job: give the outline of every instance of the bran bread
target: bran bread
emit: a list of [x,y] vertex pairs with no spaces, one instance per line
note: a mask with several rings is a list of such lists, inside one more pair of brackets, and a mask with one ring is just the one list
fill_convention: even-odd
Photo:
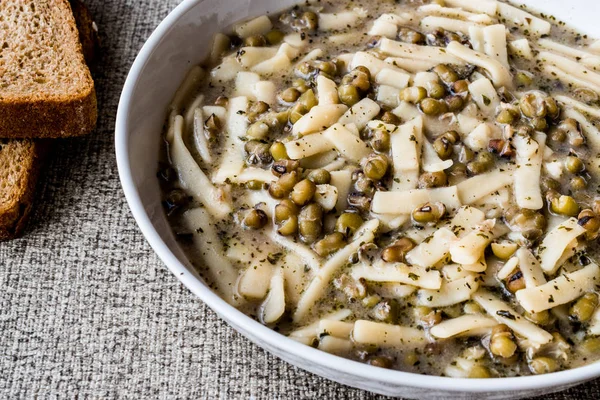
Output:
[[65,0],[1,0],[0,5],[0,138],[55,138],[85,135],[94,128],[97,116],[96,99],[94,85],[89,69],[85,62],[76,24],[69,2]]

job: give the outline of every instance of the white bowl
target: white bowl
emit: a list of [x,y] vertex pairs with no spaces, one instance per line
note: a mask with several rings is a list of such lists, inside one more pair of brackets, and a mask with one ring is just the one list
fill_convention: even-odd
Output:
[[[156,29],[142,48],[130,71],[121,96],[116,123],[116,153],[120,178],[128,203],[140,228],[153,249],[176,277],[221,317],[250,340],[284,360],[301,368],[341,383],[381,394],[426,399],[442,398],[465,399],[485,398],[496,399],[527,397],[562,390],[600,376],[600,363],[552,374],[526,377],[471,380],[429,376],[383,369],[352,361],[314,349],[287,338],[253,320],[231,306],[210,290],[194,271],[176,242],[164,214],[156,175],[162,127],[166,116],[166,109],[177,88],[192,65],[200,63],[208,51],[213,34],[241,19],[277,11],[299,1],[291,0],[184,0]],[[595,0],[574,0],[568,3],[561,0],[531,0],[525,2],[534,8],[557,17],[593,36],[600,37],[600,28],[596,22]]]

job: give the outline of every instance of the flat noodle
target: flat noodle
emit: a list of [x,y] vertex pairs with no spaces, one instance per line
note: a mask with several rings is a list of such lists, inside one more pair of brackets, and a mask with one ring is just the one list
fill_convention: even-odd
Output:
[[478,175],[468,179],[458,184],[457,186],[459,197],[463,204],[472,204],[489,194],[513,183],[514,180],[512,171],[499,169],[494,171]]
[[452,337],[474,330],[482,328],[491,328],[497,325],[498,321],[480,314],[467,314],[459,317],[446,320],[434,326],[429,330],[433,337],[444,339]]
[[230,201],[223,190],[214,186],[207,177],[195,161],[189,152],[182,138],[183,122],[183,117],[177,116],[175,120],[173,140],[170,142],[171,158],[174,166],[179,173],[179,179],[183,188],[195,199],[204,205],[215,218],[220,219],[232,211]]
[[541,172],[543,157],[543,147],[545,144],[546,135],[542,134],[538,137],[539,142],[530,137],[519,135],[513,136],[512,142],[516,150],[516,159],[517,167],[514,174],[514,190],[516,202],[519,207],[535,210],[541,209],[544,205],[541,190]]
[[334,336],[340,338],[349,338],[351,334],[354,327],[354,323],[346,322],[335,320],[324,319],[319,321],[318,330],[318,335],[329,335]]
[[351,242],[332,256],[322,267],[307,287],[299,301],[296,309],[293,315],[293,319],[297,322],[307,316],[313,306],[324,294],[325,288],[330,282],[334,274],[347,263],[348,258],[357,251],[361,245],[368,243],[374,240],[374,233],[377,229],[379,224],[378,220],[371,220],[364,224],[357,233]]
[[560,266],[557,262],[569,244],[575,239],[586,232],[585,228],[581,227],[578,223],[576,218],[571,218],[553,229],[545,236],[538,248],[538,257],[540,258],[542,270],[546,273],[553,274]]
[[204,162],[208,164],[212,163],[212,157],[208,145],[208,141],[205,134],[204,129],[204,115],[201,108],[195,108],[193,116],[193,136],[195,145],[197,150],[201,157]]
[[337,122],[346,111],[348,107],[342,104],[329,104],[325,105],[319,105],[315,106],[306,114],[299,119],[293,126],[292,133],[296,135],[304,135],[324,130]]
[[275,272],[271,277],[268,296],[261,306],[261,318],[262,322],[268,324],[276,322],[281,318],[285,311],[286,304],[285,299],[285,286],[283,274],[281,268],[276,268]]
[[425,268],[417,266],[410,266],[400,263],[387,264],[385,263],[380,263],[376,266],[356,265],[351,270],[351,275],[356,279],[362,278],[368,281],[379,282],[390,282],[401,283],[428,289],[440,289],[442,281],[439,272],[435,270],[429,270]]
[[446,5],[461,8],[473,12],[481,13],[485,13],[494,17],[498,9],[498,2],[494,0],[479,0],[475,2],[471,0],[445,0]]
[[549,22],[539,18],[521,9],[502,2],[497,2],[498,12],[503,22],[519,27],[528,32],[529,34],[539,36],[545,35],[550,33],[551,25]]
[[538,286],[542,285],[546,283],[546,279],[542,270],[540,266],[540,263],[530,250],[522,248],[516,251],[516,256],[519,261],[519,268],[522,272],[526,287],[529,288]]
[[429,46],[425,46],[401,42],[383,38],[380,42],[380,50],[385,53],[391,56],[404,58],[413,60],[430,61],[437,63],[459,64],[463,64],[460,58],[450,55],[441,47]]
[[573,301],[587,292],[595,289],[600,279],[600,269],[596,263],[591,263],[577,271],[561,275],[550,281],[544,284],[520,290],[516,292],[516,297],[523,308],[529,312],[540,312]]
[[351,310],[347,309],[343,309],[341,310],[335,311],[326,315],[320,320],[318,320],[304,327],[298,329],[294,331],[289,334],[290,337],[311,337],[313,338],[317,336],[320,323],[322,320],[335,321],[342,321],[352,315]]
[[264,299],[269,289],[271,278],[273,274],[273,266],[268,263],[260,262],[250,265],[242,274],[238,282],[238,293],[247,298],[254,299]]
[[[402,125],[397,129],[391,132],[390,136],[394,173],[394,181],[392,185],[392,190],[398,190],[402,181],[403,176],[408,173],[415,172],[418,174],[420,161],[421,148],[423,140],[423,119],[418,117]],[[410,186],[404,184],[401,188],[416,188],[417,182],[415,179]]]
[[372,203],[371,210],[376,213],[387,214],[409,214],[417,208],[428,202],[442,202],[449,210],[458,209],[461,205],[458,192],[456,185],[455,186],[445,187],[430,189],[414,189],[402,191],[388,192],[379,191],[375,193]]
[[429,240],[423,242],[408,252],[406,256],[406,261],[412,265],[417,265],[425,267],[431,267],[444,258],[448,254],[451,242],[456,240],[455,234],[450,230],[446,228],[440,228],[431,236]]
[[242,299],[237,295],[235,290],[238,277],[238,272],[224,255],[225,253],[222,244],[214,227],[214,222],[210,214],[204,208],[196,208],[186,211],[183,215],[183,221],[185,225],[192,233],[193,240],[195,247],[199,252],[203,259],[203,264],[211,278],[210,282],[214,284],[217,290],[227,302],[233,305],[241,305]]
[[359,320],[355,322],[353,334],[354,341],[358,343],[376,345],[386,347],[405,347],[425,344],[426,340],[423,331],[413,328],[374,322],[363,320]]
[[439,290],[430,290],[422,289],[418,291],[417,303],[419,306],[436,307],[445,307],[464,302],[470,299],[472,294],[479,288],[479,283],[474,276],[469,276],[455,280],[451,282],[444,282]]
[[595,54],[591,53],[559,43],[546,38],[543,38],[538,40],[537,44],[543,48],[548,50],[557,52],[563,55],[571,58],[589,67],[594,68],[600,68],[600,56]]
[[536,345],[540,346],[553,340],[553,336],[549,333],[531,322],[525,319],[507,304],[499,299],[494,295],[483,289],[478,289],[480,290],[473,295],[473,299],[493,318],[498,322],[506,325],[517,334],[529,340]]
[[341,156],[357,163],[364,157],[370,154],[371,151],[369,146],[363,141],[352,133],[340,123],[336,123],[325,131],[322,136],[325,138],[337,149]]
[[569,74],[585,82],[588,82],[596,86],[600,85],[600,75],[592,70],[581,65],[577,62],[553,53],[543,51],[538,54],[538,59],[554,65]]
[[439,29],[443,29],[455,32],[461,32],[468,35],[469,28],[478,25],[478,23],[467,21],[463,21],[455,19],[443,17],[431,16],[427,16],[422,19],[420,25],[429,30]]
[[487,70],[490,74],[495,87],[500,87],[505,86],[509,88],[512,87],[512,78],[510,72],[497,60],[488,56],[489,55],[474,51],[459,43],[460,42],[452,41],[446,48],[447,52],[467,62]]

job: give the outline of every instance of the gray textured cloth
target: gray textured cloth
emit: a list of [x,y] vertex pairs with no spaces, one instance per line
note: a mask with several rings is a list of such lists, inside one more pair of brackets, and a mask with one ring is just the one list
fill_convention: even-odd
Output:
[[[25,238],[0,245],[0,398],[25,398],[84,397],[101,398],[136,397],[225,399],[270,398],[298,399],[305,398],[382,398],[325,380],[284,363],[249,342],[230,328],[177,281],[155,255],[139,231],[127,206],[118,180],[113,143],[114,123],[118,100],[129,67],[148,35],[176,4],[178,0],[87,0],[100,28],[104,55],[96,76],[100,111],[97,132],[86,138],[59,141],[41,179],[37,205]],[[546,399],[588,399],[600,397],[600,381],[598,381]]]

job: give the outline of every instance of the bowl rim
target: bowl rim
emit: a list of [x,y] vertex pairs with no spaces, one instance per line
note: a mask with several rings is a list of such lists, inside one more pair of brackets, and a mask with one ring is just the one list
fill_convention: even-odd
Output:
[[129,115],[131,107],[130,101],[138,83],[141,73],[155,50],[165,36],[190,9],[198,4],[203,0],[183,0],[154,30],[137,55],[128,74],[119,100],[115,128],[115,150],[119,177],[127,202],[135,220],[147,241],[162,261],[176,277],[184,285],[222,318],[235,322],[233,329],[251,332],[282,352],[286,352],[299,359],[348,375],[394,386],[399,385],[416,388],[457,392],[498,392],[541,389],[580,383],[600,376],[600,362],[576,368],[548,374],[516,377],[476,379],[443,377],[379,368],[341,357],[307,346],[276,332],[247,316],[228,303],[211,290],[200,280],[187,272],[187,268],[176,257],[160,237],[144,207],[139,193],[134,185],[129,156]]

